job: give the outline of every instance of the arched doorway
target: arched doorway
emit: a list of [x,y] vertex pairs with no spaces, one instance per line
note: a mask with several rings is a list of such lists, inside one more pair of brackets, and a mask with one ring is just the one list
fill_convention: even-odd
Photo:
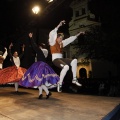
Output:
[[87,72],[85,68],[81,68],[79,71],[79,75],[81,79],[83,79],[87,78]]

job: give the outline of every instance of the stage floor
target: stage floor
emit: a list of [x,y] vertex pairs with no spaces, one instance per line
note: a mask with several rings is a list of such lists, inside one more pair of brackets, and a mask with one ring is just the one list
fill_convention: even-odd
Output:
[[14,87],[0,87],[0,120],[100,120],[110,112],[119,104],[120,104],[120,98],[118,97],[110,97],[98,96],[86,95],[71,93],[64,93],[52,92],[52,96],[48,99],[46,101],[45,96],[45,94],[43,91],[44,97],[42,100],[39,100],[38,97],[38,90],[34,89],[19,88],[19,92],[17,95],[14,91]]

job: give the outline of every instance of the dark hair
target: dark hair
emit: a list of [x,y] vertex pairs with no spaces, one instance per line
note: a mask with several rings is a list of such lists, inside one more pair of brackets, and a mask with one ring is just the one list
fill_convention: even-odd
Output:
[[58,33],[57,36],[57,38],[61,36],[64,38],[64,34],[62,33]]

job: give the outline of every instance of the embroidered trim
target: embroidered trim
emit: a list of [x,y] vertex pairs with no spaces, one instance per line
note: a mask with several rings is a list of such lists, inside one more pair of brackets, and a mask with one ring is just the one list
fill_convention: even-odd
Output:
[[22,81],[23,81],[28,77],[28,80],[31,84],[35,79],[41,82],[44,78],[53,77],[60,77],[56,74],[46,74],[48,75],[42,74],[42,75],[41,79],[40,77],[38,77],[37,73],[33,79],[31,77],[29,72],[27,75],[28,76],[24,76],[22,77]]

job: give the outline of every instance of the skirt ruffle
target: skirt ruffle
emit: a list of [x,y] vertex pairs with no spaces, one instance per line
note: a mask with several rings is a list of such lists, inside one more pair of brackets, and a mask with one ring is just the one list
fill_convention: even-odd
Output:
[[21,67],[17,68],[16,66],[11,66],[6,68],[5,68],[1,70],[0,71],[0,84],[4,84],[8,83],[17,82],[22,78],[24,74],[27,70],[26,69]]
[[30,87],[34,88],[40,86],[40,85],[48,83],[47,85],[51,86],[52,85],[55,87],[60,78],[59,77],[55,72],[47,63],[40,61],[38,62],[36,62],[31,65],[29,69],[28,67],[28,69],[22,78],[19,82],[19,85],[26,87]]

